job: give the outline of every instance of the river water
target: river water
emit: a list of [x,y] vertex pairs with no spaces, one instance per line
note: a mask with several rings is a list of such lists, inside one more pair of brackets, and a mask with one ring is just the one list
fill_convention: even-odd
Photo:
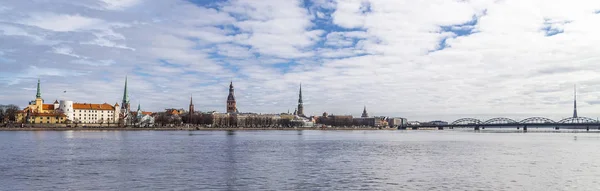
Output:
[[442,131],[194,131],[100,131],[96,132],[74,131],[0,132],[0,190],[445,190],[600,190],[600,133],[498,133],[446,130]]

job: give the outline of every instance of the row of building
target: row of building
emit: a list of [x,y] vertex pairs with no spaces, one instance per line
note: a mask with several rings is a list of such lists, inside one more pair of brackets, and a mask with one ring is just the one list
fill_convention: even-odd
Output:
[[17,113],[16,122],[19,123],[44,124],[70,123],[79,124],[111,124],[120,123],[124,124],[131,123],[135,121],[147,121],[151,118],[152,112],[142,112],[139,104],[137,110],[131,112],[127,87],[127,79],[125,79],[125,85],[123,99],[120,106],[118,103],[113,104],[103,103],[80,103],[69,100],[56,100],[51,104],[47,104],[42,97],[41,90],[41,85],[38,78],[36,97],[34,100],[30,101],[27,107]]
[[[380,116],[370,117],[367,112],[366,105],[360,118],[354,118],[350,115],[330,115],[325,112],[320,116],[309,116],[305,115],[302,95],[302,87],[300,84],[298,99],[298,104],[293,113],[265,114],[261,114],[246,112],[240,112],[237,107],[233,82],[230,82],[229,91],[226,102],[226,113],[210,112],[203,112],[196,111],[191,97],[188,111],[181,109],[166,109],[165,112],[157,113],[141,111],[140,104],[136,111],[131,111],[128,91],[127,86],[127,78],[125,78],[125,85],[121,104],[117,103],[113,104],[105,103],[80,103],[69,100],[56,100],[51,104],[46,104],[41,94],[41,85],[38,79],[36,98],[29,102],[28,106],[19,112],[16,118],[18,123],[45,124],[110,124],[142,126],[153,126],[157,118],[164,114],[175,118],[174,123],[191,123],[191,118],[199,114],[204,115],[208,115],[211,119],[210,125],[219,126],[249,126],[256,125],[258,121],[265,124],[274,123],[289,123],[295,126],[312,127],[320,125],[319,127],[328,126],[357,126],[390,127],[400,126],[407,123],[405,118],[393,118]],[[186,121],[181,120],[181,116],[185,116],[189,119]]]

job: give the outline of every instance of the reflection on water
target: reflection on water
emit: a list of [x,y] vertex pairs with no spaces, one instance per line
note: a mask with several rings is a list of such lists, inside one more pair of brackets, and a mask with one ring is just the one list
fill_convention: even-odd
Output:
[[0,132],[0,184],[3,190],[202,190],[377,190],[595,190],[599,188],[600,165],[596,161],[600,154],[597,149],[600,145],[600,133],[497,133],[457,131],[208,131],[204,132],[114,131],[85,132],[79,131],[41,132]]

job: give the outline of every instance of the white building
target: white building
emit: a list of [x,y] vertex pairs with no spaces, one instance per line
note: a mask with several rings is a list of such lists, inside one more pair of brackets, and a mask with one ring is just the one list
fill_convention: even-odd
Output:
[[101,104],[81,103],[72,103],[73,112],[73,122],[78,123],[118,123],[119,119],[120,109],[118,104],[112,105],[105,103]]

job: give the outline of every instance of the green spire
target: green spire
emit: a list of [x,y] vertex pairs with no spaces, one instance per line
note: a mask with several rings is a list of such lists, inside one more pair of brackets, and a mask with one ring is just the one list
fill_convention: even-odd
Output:
[[40,84],[40,80],[38,77],[37,90],[36,98],[41,98],[41,91]]
[[139,102],[138,105],[137,111],[139,112],[141,109]]
[[129,103],[129,98],[127,88],[127,75],[126,77],[124,91],[122,103]]

